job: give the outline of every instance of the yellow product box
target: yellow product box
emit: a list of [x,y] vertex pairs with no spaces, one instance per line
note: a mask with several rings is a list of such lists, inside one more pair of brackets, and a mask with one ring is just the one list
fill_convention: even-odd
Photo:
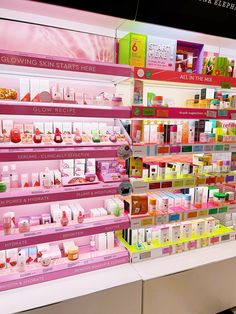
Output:
[[133,33],[128,33],[128,34],[119,40],[119,49],[118,60],[119,64],[126,64],[137,67],[145,67],[146,61],[146,43],[147,39],[146,35]]

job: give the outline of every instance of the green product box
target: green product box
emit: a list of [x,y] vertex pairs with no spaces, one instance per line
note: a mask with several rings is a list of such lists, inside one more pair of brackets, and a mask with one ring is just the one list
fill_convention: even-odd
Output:
[[118,60],[119,64],[127,64],[136,67],[145,67],[146,61],[146,43],[147,39],[146,35],[133,33],[128,33],[128,34],[119,40],[119,51]]
[[192,146],[182,146],[182,152],[192,152]]

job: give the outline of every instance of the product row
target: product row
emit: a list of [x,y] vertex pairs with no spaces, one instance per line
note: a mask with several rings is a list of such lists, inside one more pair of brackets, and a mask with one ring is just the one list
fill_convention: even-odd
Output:
[[115,245],[115,239],[114,232],[108,232],[90,236],[89,244],[85,249],[83,244],[83,246],[79,245],[78,240],[68,240],[61,243],[45,243],[36,245],[36,246],[18,249],[18,248],[11,249],[4,251],[0,251],[0,265],[1,275],[10,274],[20,272],[24,272],[28,270],[32,270],[41,267],[41,266],[46,267],[50,265],[54,265],[58,264],[65,262],[77,260],[81,258],[80,253],[85,259],[84,255],[91,258],[96,257],[97,253],[103,251],[108,251],[114,249]]
[[[25,188],[33,187],[34,188],[46,188],[46,189],[63,186],[71,186],[89,184],[99,183],[99,180],[105,182],[116,182],[128,180],[128,176],[126,173],[126,164],[124,160],[119,159],[109,160],[105,159],[101,160],[96,160],[93,158],[88,158],[86,159],[69,159],[51,162],[54,168],[42,167],[42,171],[36,172],[37,169],[33,168],[29,173],[30,166],[25,172],[19,164],[19,167],[15,164],[6,165],[0,166],[0,178],[1,184],[0,192],[4,192],[8,189]],[[44,161],[42,164],[46,164]]]
[[213,159],[212,154],[199,154],[193,155],[192,161],[186,162],[172,161],[174,162],[158,161],[162,158],[154,158],[150,159],[145,159],[137,157],[131,157],[129,161],[129,176],[132,178],[139,178],[155,180],[161,180],[170,179],[181,178],[200,175],[221,174],[227,174],[231,172],[231,154],[226,152],[223,159]]
[[223,123],[219,121],[213,120],[200,120],[180,121],[176,122],[170,121],[166,121],[160,122],[156,120],[135,120],[131,122],[131,137],[134,143],[149,143],[161,145],[166,144],[174,145],[177,144],[211,143],[234,143],[236,140],[236,131],[235,124],[231,122],[227,123]]
[[197,209],[204,209],[209,207],[207,206],[223,206],[229,204],[235,200],[235,196],[234,192],[230,191],[224,192],[217,186],[204,186],[202,187],[198,187],[183,189],[178,192],[163,192],[144,194],[134,194],[130,197],[125,199],[124,204],[125,212],[128,212],[131,216],[148,214],[153,215],[162,215],[171,214],[176,212],[180,212]]
[[[28,102],[36,102],[51,103],[56,102],[65,103],[76,103],[80,105],[108,105],[117,106],[122,105],[122,97],[114,94],[101,91],[97,94],[90,93],[86,91],[82,92],[75,87],[71,86],[70,82],[64,83],[58,83],[50,84],[50,81],[45,79],[37,79],[19,78],[19,88],[15,89],[11,88],[0,88],[0,100],[16,100]],[[87,90],[86,86],[84,90]]]
[[208,235],[214,232],[215,228],[218,228],[219,221],[213,217],[208,217],[208,218],[189,221],[181,223],[177,223],[169,225],[159,226],[145,229],[141,228],[136,230],[128,229],[123,230],[122,235],[126,242],[137,247],[137,249],[142,249],[144,243],[151,245],[153,241],[162,244],[170,242],[177,242],[183,239],[184,240],[189,239],[194,236],[201,236]]
[[103,205],[104,206],[91,208],[89,210],[85,210],[83,206],[77,201],[71,201],[67,203],[52,203],[45,209],[43,213],[36,215],[20,216],[16,216],[16,213],[12,211],[5,212],[2,217],[1,222],[3,234],[6,235],[21,233],[24,233],[32,231],[41,230],[48,227],[49,223],[51,227],[69,226],[73,226],[77,224],[80,224],[93,221],[91,218],[105,217],[109,215],[113,216],[118,217],[124,214],[124,202],[117,197],[109,198],[104,200]]
[[32,123],[30,122],[23,123],[18,121],[8,120],[2,120],[0,123],[0,143],[6,143],[37,144],[58,144],[62,143],[69,144],[92,143],[108,143],[123,142],[126,140],[124,135],[121,131],[121,127],[103,122],[62,122],[58,121],[50,122],[44,122],[40,121]]

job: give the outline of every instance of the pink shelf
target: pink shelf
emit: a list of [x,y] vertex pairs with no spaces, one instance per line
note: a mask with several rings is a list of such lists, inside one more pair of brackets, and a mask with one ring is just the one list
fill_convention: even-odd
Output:
[[225,119],[227,120],[236,118],[236,110],[230,110],[224,109],[220,110],[205,108],[172,108],[150,107],[132,106],[132,118],[145,118],[145,119],[149,118],[153,119],[156,118],[179,119],[221,119],[219,120]]
[[181,83],[194,84],[208,85],[215,86],[221,86],[222,83],[229,83],[232,87],[236,87],[236,78],[219,76],[213,76],[201,74],[190,73],[170,71],[165,71],[157,69],[147,68],[134,68],[134,77],[138,79],[150,80]]
[[62,146],[51,148],[53,147],[47,147],[23,148],[16,145],[12,146],[12,148],[4,148],[4,146],[0,146],[0,156],[2,162],[13,161],[19,161],[55,160],[69,159],[88,158],[104,158],[104,156],[107,158],[113,158],[117,157],[117,151],[119,147],[124,143],[120,142],[119,144],[115,145],[111,143],[111,145],[104,145],[90,144],[90,146],[80,146],[79,144],[76,146]]
[[57,279],[65,277],[95,270],[121,264],[128,263],[129,260],[128,253],[125,248],[120,247],[116,247],[108,252],[104,251],[99,254],[96,252],[96,256],[91,258],[89,253],[81,254],[79,260],[75,261],[70,261],[66,258],[61,258],[58,263],[56,262],[48,267],[44,267],[37,265],[38,267],[33,268],[34,266],[28,270],[22,273],[16,272],[12,272],[4,274],[3,271],[0,276],[0,291],[3,291],[20,287],[34,284]]
[[76,238],[100,233],[125,229],[129,228],[129,220],[128,216],[116,217],[112,215],[103,217],[93,218],[84,219],[86,220],[81,224],[73,224],[69,226],[63,227],[59,224],[45,225],[35,226],[30,232],[24,233],[17,233],[10,235],[4,235],[1,232],[0,241],[0,250],[4,250],[8,249],[21,247],[35,245],[41,243],[58,241],[72,238]]
[[68,200],[73,199],[77,199],[94,197],[112,195],[118,194],[118,188],[121,182],[117,182],[113,183],[102,183],[91,185],[78,186],[70,187],[65,187],[48,189],[28,188],[15,190],[11,190],[4,192],[0,193],[0,207],[4,207],[30,204],[50,202]]
[[59,104],[45,103],[38,103],[14,101],[0,101],[0,114],[9,115],[23,115],[56,116],[79,117],[85,117],[108,118],[130,118],[131,114],[131,109],[127,106],[114,106],[116,107],[109,106],[105,106],[73,105],[65,103],[58,105]]
[[94,74],[101,74],[127,77],[131,77],[132,69],[129,65],[112,64],[99,62],[94,62],[82,61],[78,59],[73,58],[53,57],[48,55],[44,55],[28,53],[14,51],[4,50],[0,49],[0,64],[19,66],[31,68],[41,68],[53,70],[59,70],[71,72],[78,72]]

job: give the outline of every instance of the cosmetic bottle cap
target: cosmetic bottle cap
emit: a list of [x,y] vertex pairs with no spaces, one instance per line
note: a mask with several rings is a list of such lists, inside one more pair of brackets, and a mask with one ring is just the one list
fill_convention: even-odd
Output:
[[156,205],[156,199],[154,198],[150,198],[150,205]]
[[221,198],[225,198],[226,197],[226,193],[217,192],[213,194],[213,196],[220,199]]
[[159,167],[164,168],[165,168],[166,164],[165,162],[159,162]]
[[157,127],[157,132],[164,132],[164,125],[162,124],[158,124]]
[[8,170],[8,166],[6,165],[2,167],[3,172],[7,172]]
[[223,166],[223,161],[221,160],[217,160],[216,162],[217,166]]
[[155,101],[163,100],[163,96],[153,96],[152,100]]
[[170,131],[173,132],[177,132],[177,125],[174,125],[170,126]]
[[225,160],[227,161],[224,161],[224,165],[230,166],[228,165],[230,165],[230,161],[229,160]]
[[38,135],[42,134],[41,133],[39,129],[37,127],[35,130],[35,134]]

